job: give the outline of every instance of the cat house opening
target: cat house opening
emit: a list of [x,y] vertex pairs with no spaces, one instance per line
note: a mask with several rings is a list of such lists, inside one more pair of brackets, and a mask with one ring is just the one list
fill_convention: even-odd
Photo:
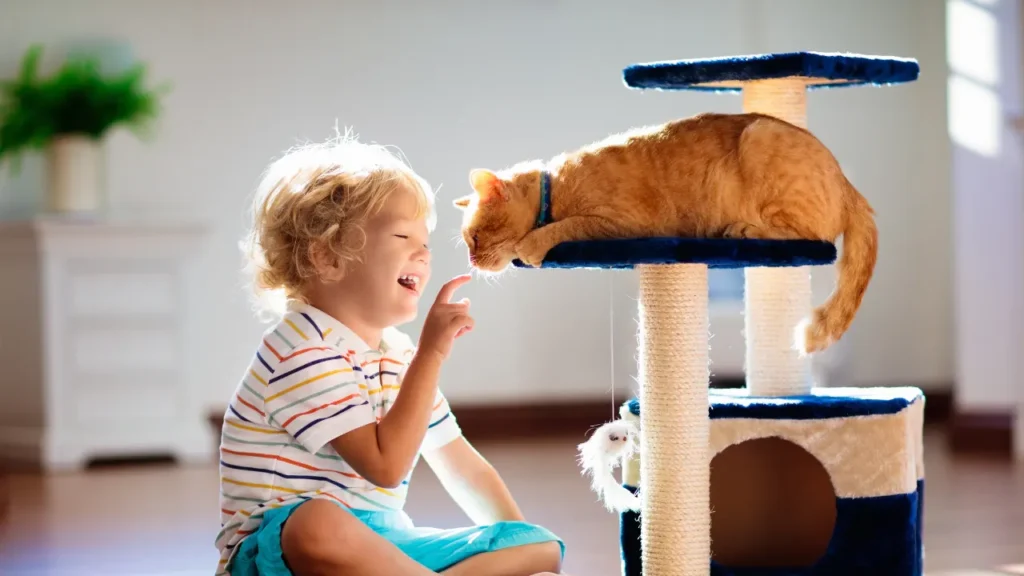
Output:
[[724,567],[808,567],[814,565],[826,552],[834,529],[837,513],[835,492],[827,471],[815,457],[798,445],[777,437],[769,437],[742,442],[722,450],[712,461],[710,467],[711,539],[713,560]]

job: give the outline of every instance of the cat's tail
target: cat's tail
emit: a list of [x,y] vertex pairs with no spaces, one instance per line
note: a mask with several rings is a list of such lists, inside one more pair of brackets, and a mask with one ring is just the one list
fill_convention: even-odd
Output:
[[804,354],[811,354],[825,349],[840,339],[850,326],[861,303],[873,273],[877,258],[878,234],[873,211],[867,200],[846,180],[847,193],[845,200],[847,208],[845,228],[843,232],[843,248],[838,264],[838,275],[836,287],[829,299],[798,326],[796,332],[798,350]]

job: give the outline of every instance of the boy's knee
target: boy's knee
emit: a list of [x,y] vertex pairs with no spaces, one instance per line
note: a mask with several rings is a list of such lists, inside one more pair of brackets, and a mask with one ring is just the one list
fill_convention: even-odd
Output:
[[349,545],[354,538],[359,520],[336,505],[325,500],[314,499],[296,508],[283,526],[281,534],[281,548],[284,559],[294,573],[299,575],[318,574],[322,571],[346,565],[346,554],[358,554],[358,546]]
[[548,572],[557,574],[561,571],[562,557],[561,545],[557,542],[544,542],[534,544],[524,545],[520,551],[525,554],[529,554],[530,560],[530,567],[533,573],[541,573]]

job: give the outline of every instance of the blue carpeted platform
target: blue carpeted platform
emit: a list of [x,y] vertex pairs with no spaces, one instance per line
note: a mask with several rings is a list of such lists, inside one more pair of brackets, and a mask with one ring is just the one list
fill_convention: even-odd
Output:
[[867,85],[881,86],[915,81],[919,74],[919,63],[914,59],[848,54],[812,52],[794,52],[715,58],[678,60],[634,64],[623,69],[623,80],[629,88],[667,90],[693,90],[723,92],[738,92],[742,89],[739,82],[800,76],[814,79],[807,83],[808,89],[834,88]]
[[[737,418],[760,419],[795,419],[799,420],[841,418],[861,416],[896,414],[907,408],[914,402],[924,397],[922,391],[915,387],[879,387],[875,388],[813,388],[808,395],[773,397],[751,396],[746,388],[709,390],[709,419]],[[628,402],[629,411],[635,415],[640,416],[640,401],[636,397]]]
[[[783,267],[832,264],[836,257],[836,247],[833,243],[810,240],[753,240],[686,238],[660,238],[617,239],[569,242],[557,245],[547,254],[540,268],[584,268],[629,269],[641,264],[704,263],[711,268]],[[518,267],[527,267],[517,260],[512,263]]]

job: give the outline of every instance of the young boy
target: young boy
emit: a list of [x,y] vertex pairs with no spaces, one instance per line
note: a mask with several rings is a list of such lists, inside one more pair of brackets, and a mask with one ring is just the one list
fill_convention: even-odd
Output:
[[[280,320],[265,333],[225,415],[220,454],[222,528],[215,541],[221,553],[217,574],[301,576],[324,574],[414,576],[430,574],[523,576],[559,572],[564,550],[562,542],[546,529],[527,523],[496,471],[468,444],[438,387],[439,372],[456,338],[473,329],[468,300],[452,301],[455,290],[470,279],[461,275],[442,286],[425,319],[418,347],[393,327],[414,319],[432,268],[427,239],[434,223],[432,194],[428,184],[384,148],[347,140],[294,150],[270,166],[255,200],[253,228],[246,243],[258,296],[283,295],[287,305]],[[415,527],[403,509],[411,471],[421,454],[476,526],[450,530]]]

